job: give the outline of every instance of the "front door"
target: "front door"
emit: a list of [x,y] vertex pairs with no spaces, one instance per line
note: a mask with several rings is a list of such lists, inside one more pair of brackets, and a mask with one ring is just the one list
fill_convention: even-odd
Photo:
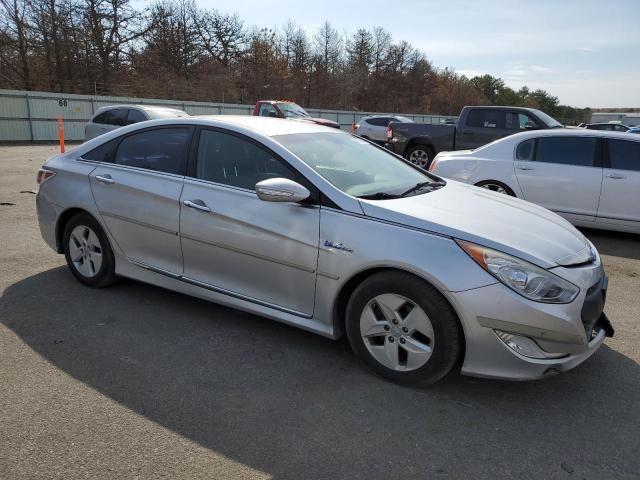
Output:
[[456,150],[474,149],[481,146],[508,135],[514,132],[507,130],[505,125],[506,115],[503,109],[475,108],[470,110],[464,125],[458,127],[456,141]]
[[605,150],[609,159],[605,163],[602,191],[597,217],[597,222],[618,225],[625,224],[635,229],[640,229],[640,141],[613,139],[607,139]]
[[291,203],[272,203],[259,200],[255,193],[255,184],[264,179],[282,177],[296,180],[296,174],[284,161],[252,140],[226,131],[202,129],[196,141],[197,152],[191,178],[186,178],[181,200],[180,228],[184,263],[184,278],[240,298],[306,316],[313,315],[319,236],[319,209],[318,205]]
[[602,170],[597,159],[597,137],[589,137],[549,136],[525,141],[517,147],[514,165],[517,179],[526,200],[545,207],[574,222],[587,221],[594,221],[598,205],[602,181]]
[[172,127],[151,129],[126,136],[111,155],[108,162],[100,163],[90,176],[91,188],[102,219],[117,244],[131,262],[153,267],[175,274],[181,274],[182,262],[178,232],[179,228],[179,202],[184,178],[191,127]]

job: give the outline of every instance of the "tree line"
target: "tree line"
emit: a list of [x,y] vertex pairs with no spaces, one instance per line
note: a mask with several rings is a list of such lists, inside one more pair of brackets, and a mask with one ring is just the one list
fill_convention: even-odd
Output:
[[192,0],[159,0],[144,9],[136,8],[131,0],[0,0],[0,88],[118,95],[191,100],[251,103],[260,98],[291,99],[304,106],[333,109],[457,115],[463,105],[494,104],[535,107],[569,123],[587,120],[590,111],[560,105],[558,99],[543,90],[511,89],[500,79],[487,75],[469,78],[450,69],[435,67],[423,52],[406,41],[396,41],[384,27],[362,28],[349,35],[341,34],[328,20],[312,35],[291,20],[276,28],[248,27],[238,15],[200,7]]

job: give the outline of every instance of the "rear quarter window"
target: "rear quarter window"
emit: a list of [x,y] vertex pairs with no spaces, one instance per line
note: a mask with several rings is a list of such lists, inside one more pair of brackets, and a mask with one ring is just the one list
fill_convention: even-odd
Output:
[[532,139],[521,142],[517,147],[516,152],[516,160],[522,160],[529,161],[533,159],[533,155],[535,143],[535,139]]

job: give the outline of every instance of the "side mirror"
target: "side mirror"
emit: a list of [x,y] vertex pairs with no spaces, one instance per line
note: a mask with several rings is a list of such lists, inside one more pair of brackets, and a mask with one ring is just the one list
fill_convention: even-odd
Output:
[[524,125],[524,129],[527,130],[533,130],[538,128],[536,124],[535,123],[531,121],[527,121]]
[[272,178],[261,181],[256,184],[256,193],[259,199],[263,201],[274,202],[301,202],[310,196],[310,192],[308,189],[296,182],[285,178]]

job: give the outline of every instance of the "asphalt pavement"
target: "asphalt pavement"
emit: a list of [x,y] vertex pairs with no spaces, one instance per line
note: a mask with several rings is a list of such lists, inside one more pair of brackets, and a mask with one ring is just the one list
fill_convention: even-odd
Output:
[[360,367],[346,345],[258,317],[126,279],[108,290],[92,290],[75,281],[64,265],[64,258],[51,251],[40,238],[35,211],[36,170],[56,150],[51,146],[0,147],[0,479],[200,478],[223,479],[511,479],[640,479],[640,236],[585,230],[602,254],[610,279],[606,311],[617,332],[597,354],[572,371],[540,381],[520,383],[477,379],[454,374],[428,389],[403,388],[376,377]]

